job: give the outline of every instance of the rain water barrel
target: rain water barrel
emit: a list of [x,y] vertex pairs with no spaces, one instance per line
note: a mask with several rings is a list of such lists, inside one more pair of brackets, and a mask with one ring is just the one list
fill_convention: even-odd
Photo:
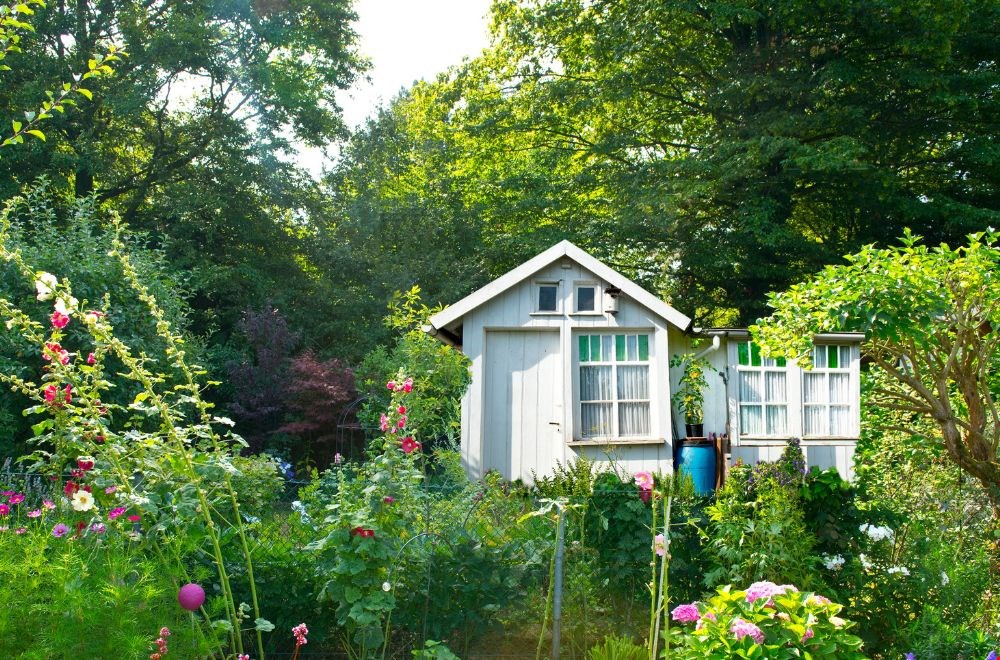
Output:
[[716,468],[715,447],[710,444],[689,444],[685,443],[681,447],[678,454],[678,466],[682,475],[691,475],[695,491],[698,495],[707,495],[713,492],[716,480]]

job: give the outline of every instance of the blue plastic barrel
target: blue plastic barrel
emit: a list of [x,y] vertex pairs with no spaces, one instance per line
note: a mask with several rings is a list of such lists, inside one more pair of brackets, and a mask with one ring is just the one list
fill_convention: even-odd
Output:
[[714,490],[716,479],[716,468],[715,447],[709,444],[693,445],[683,444],[679,450],[678,466],[682,475],[690,475],[693,481],[695,492],[700,495],[710,495]]

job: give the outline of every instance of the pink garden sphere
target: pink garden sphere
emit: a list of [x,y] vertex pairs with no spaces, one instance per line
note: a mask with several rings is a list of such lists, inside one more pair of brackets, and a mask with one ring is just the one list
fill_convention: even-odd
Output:
[[190,583],[181,587],[178,593],[178,602],[183,608],[192,611],[196,610],[205,602],[205,592],[203,588],[197,584]]

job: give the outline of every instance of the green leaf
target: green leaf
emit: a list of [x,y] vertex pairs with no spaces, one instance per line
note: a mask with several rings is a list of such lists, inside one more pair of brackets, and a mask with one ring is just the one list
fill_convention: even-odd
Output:
[[79,94],[83,96],[89,100],[93,100],[93,95],[91,91],[85,88],[81,87],[76,90]]
[[25,132],[43,141],[46,141],[45,135],[41,130],[35,129],[30,129]]
[[256,618],[255,621],[255,629],[262,632],[270,632],[275,629],[275,625],[263,618]]

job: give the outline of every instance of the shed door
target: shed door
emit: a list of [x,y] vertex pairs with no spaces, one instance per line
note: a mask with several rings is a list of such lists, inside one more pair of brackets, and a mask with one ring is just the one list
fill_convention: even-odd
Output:
[[549,473],[558,459],[563,460],[562,365],[559,350],[559,331],[489,331],[486,335],[485,366],[485,390],[483,428],[483,471],[498,469],[506,478],[530,481],[532,469],[541,474]]

